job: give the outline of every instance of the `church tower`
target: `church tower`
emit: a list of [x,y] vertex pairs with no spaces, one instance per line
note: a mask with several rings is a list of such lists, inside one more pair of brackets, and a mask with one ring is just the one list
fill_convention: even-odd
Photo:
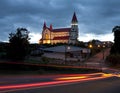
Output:
[[71,23],[71,29],[69,35],[70,33],[69,40],[69,44],[76,44],[77,43],[78,33],[78,21],[76,15],[76,13],[74,12]]

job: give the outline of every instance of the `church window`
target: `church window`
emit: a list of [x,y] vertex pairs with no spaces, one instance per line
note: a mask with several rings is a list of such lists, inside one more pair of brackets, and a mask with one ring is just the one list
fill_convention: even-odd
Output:
[[49,36],[46,32],[45,37],[45,39],[49,39]]

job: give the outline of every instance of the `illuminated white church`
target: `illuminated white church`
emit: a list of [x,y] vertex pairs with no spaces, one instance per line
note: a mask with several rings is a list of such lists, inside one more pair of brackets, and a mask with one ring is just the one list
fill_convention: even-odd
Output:
[[44,23],[42,33],[42,37],[39,41],[40,44],[50,44],[63,43],[72,44],[76,44],[78,41],[77,37],[78,39],[78,21],[76,15],[76,13],[74,12],[71,23],[71,27],[69,28],[60,28],[54,29],[51,24],[49,28],[48,26],[47,28],[46,23]]

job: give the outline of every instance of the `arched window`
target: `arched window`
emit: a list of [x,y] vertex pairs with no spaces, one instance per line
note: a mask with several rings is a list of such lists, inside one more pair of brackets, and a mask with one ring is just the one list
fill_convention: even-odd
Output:
[[49,36],[46,32],[45,37],[45,39],[49,39]]

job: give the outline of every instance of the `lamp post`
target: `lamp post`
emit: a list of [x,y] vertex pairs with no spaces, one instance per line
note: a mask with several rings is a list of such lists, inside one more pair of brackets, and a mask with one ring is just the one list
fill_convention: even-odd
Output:
[[104,59],[104,55],[105,57],[104,52],[105,44],[104,46],[103,44],[103,61]]
[[93,46],[94,45],[90,44],[89,47],[91,49],[91,53],[92,55],[92,50]]
[[66,53],[67,49],[66,48],[67,46],[65,44],[65,65],[66,63]]
[[101,73],[102,71],[102,65],[105,57],[104,52],[105,45],[102,45],[102,57],[103,61],[100,62],[100,63]]
[[70,50],[70,46],[65,45],[65,65],[67,61],[67,50]]

